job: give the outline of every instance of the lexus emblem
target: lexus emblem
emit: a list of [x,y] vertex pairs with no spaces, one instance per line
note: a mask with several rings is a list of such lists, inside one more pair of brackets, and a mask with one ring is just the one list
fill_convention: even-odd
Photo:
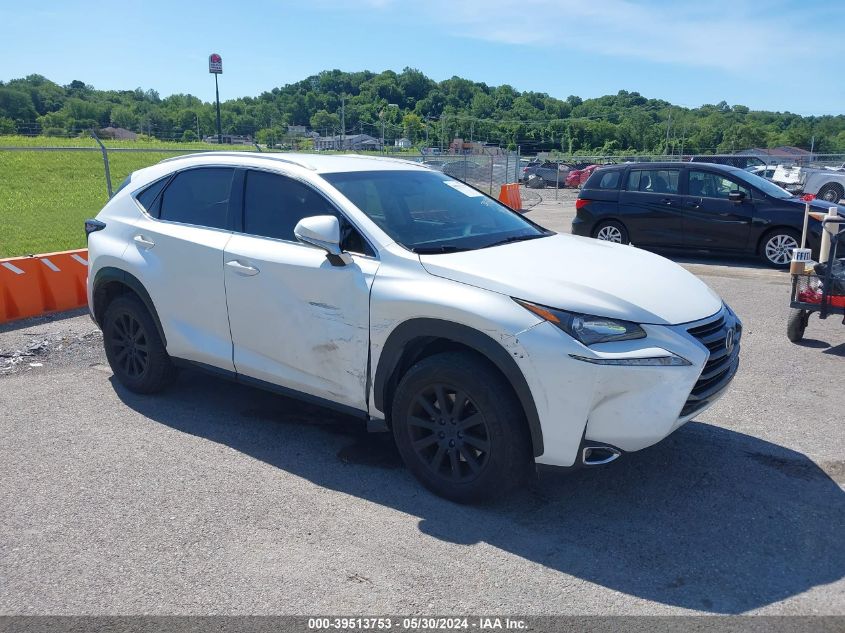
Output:
[[727,330],[725,341],[725,345],[726,349],[729,354],[731,353],[734,347],[735,340],[735,329],[732,327]]

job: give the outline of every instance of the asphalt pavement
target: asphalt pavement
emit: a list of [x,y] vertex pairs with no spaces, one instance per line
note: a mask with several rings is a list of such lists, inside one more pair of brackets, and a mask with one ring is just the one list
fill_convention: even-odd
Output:
[[[845,327],[838,318],[812,319],[802,346],[785,339],[789,276],[746,261],[683,260],[683,264],[719,292],[745,322],[741,369],[729,392],[713,407],[657,445],[601,468],[543,476],[520,492],[481,508],[455,505],[425,492],[402,466],[388,434],[369,435],[338,414],[193,372],[182,372],[173,387],[153,398],[130,394],[115,382],[102,354],[100,333],[84,313],[34,319],[0,328],[0,614],[605,614],[740,613],[845,615],[845,432]],[[555,229],[567,230],[572,201],[537,205],[528,216]]]

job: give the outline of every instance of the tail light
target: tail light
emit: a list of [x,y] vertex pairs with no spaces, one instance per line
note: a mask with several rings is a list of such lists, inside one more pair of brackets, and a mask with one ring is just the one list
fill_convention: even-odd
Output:
[[586,199],[580,198],[579,197],[576,201],[575,205],[576,211],[577,211],[587,206],[591,201]]

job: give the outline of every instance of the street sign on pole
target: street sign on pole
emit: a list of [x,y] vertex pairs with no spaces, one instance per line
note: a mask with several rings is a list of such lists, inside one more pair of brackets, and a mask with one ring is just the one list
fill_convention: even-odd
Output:
[[222,57],[218,54],[214,53],[209,56],[209,73],[216,74],[222,74],[223,71],[222,66]]
[[216,119],[217,127],[218,145],[222,145],[222,135],[220,109],[219,94],[218,81],[217,76],[223,72],[222,67],[222,57],[216,53],[212,53],[209,57],[209,73],[214,74],[215,78],[216,110]]

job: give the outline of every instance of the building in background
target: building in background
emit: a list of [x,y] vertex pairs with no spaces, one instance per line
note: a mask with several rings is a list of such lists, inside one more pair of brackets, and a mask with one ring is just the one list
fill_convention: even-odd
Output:
[[[252,145],[253,141],[252,137],[248,135],[240,135],[222,134],[222,144],[235,145]],[[218,140],[217,135],[211,135],[204,137],[203,141],[207,143],[217,144]]]
[[412,143],[410,139],[403,137],[404,138],[395,139],[394,143],[394,147],[402,149],[407,149],[412,147]]
[[343,136],[339,135],[321,136],[314,137],[314,150],[335,150],[339,151],[346,150],[364,151],[371,150],[382,150],[382,145],[380,140],[366,134],[353,134]]

